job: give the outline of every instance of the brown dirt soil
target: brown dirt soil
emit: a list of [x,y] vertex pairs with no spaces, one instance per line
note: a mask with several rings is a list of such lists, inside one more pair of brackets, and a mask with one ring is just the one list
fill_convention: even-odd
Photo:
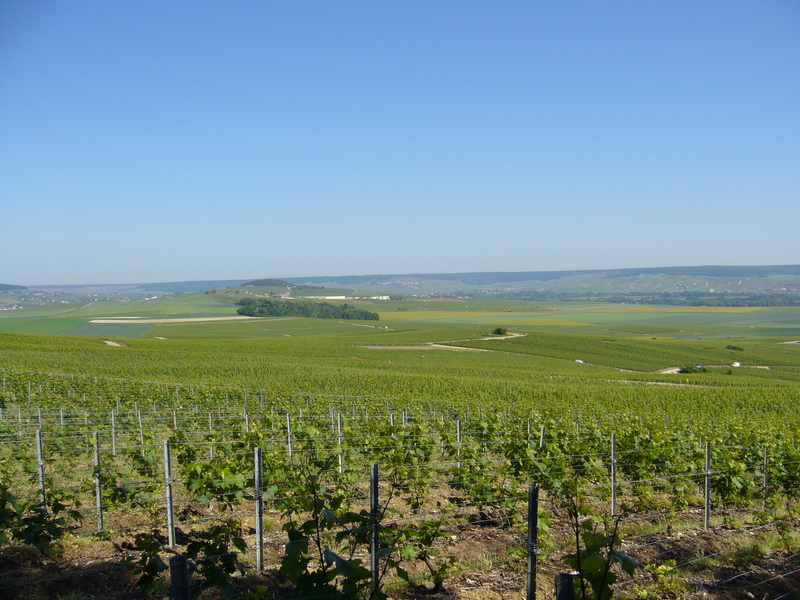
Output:
[[[650,524],[647,516],[633,515],[627,523],[654,533],[639,534],[621,548],[642,564],[659,565],[670,559],[680,566],[677,572],[682,585],[679,594],[642,568],[631,581],[622,573],[615,597],[619,599],[679,598],[689,600],[800,599],[800,564],[787,551],[773,547],[756,552],[746,552],[747,543],[759,537],[721,524],[706,532],[701,525],[672,530],[654,518]],[[509,527],[491,508],[477,509],[445,487],[431,494],[429,516],[439,509],[449,511],[452,525],[435,543],[441,555],[456,556],[459,563],[440,591],[425,581],[424,566],[411,567],[417,585],[387,588],[391,599],[406,600],[524,600],[526,587],[523,527]],[[136,577],[123,566],[122,558],[135,555],[135,535],[147,531],[148,520],[132,518],[108,540],[95,537],[89,530],[66,536],[48,556],[29,546],[10,546],[0,549],[0,600],[132,600],[145,597],[136,586]],[[281,513],[272,509],[264,512],[268,523],[265,542],[265,573],[239,578],[233,597],[258,598],[247,590],[257,585],[269,590],[262,598],[291,598],[291,585],[278,573],[287,535],[280,529]],[[553,598],[555,575],[568,569],[560,558],[569,551],[570,534],[562,512],[544,499],[543,504],[552,515],[551,538],[556,545],[548,559],[537,564],[537,598]],[[231,513],[192,502],[179,511],[178,545],[185,544],[192,532],[207,527],[208,520]],[[702,513],[690,508],[675,517],[675,522],[702,523]],[[239,514],[245,536],[253,535],[253,517],[246,512]],[[747,511],[730,510],[728,517],[743,519]],[[211,591],[202,594],[204,600],[221,598],[221,594]],[[151,598],[168,598],[168,586]],[[607,506],[599,501],[595,509],[607,513]],[[252,548],[244,559],[252,569]],[[794,523],[795,533],[800,524]]]

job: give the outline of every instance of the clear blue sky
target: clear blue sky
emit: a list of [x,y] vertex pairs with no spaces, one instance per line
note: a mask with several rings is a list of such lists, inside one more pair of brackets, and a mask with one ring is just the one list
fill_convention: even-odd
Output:
[[34,285],[388,273],[585,269],[712,264],[798,264],[800,259],[800,6],[796,0],[613,1],[286,1],[282,2],[0,1],[0,283]]

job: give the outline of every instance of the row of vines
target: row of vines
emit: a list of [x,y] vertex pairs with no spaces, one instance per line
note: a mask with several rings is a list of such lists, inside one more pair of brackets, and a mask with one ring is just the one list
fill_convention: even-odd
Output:
[[[467,532],[492,527],[495,550],[483,544],[479,554],[524,570],[527,487],[535,483],[541,490],[538,552],[540,560],[569,553],[571,529],[553,525],[573,511],[578,525],[603,540],[618,540],[603,530],[619,515],[632,522],[643,515],[655,515],[663,528],[691,519],[701,529],[706,479],[717,521],[737,510],[758,511],[761,524],[778,523],[774,506],[784,506],[800,492],[800,451],[797,447],[798,422],[787,416],[768,428],[758,414],[791,415],[789,391],[755,391],[745,405],[732,394],[722,406],[720,390],[625,389],[610,383],[606,400],[573,397],[543,386],[541,396],[494,402],[447,398],[426,400],[272,394],[268,391],[210,388],[6,371],[0,386],[0,543],[25,542],[45,550],[60,534],[100,535],[111,541],[146,593],[165,593],[168,556],[178,551],[190,558],[195,595],[211,587],[230,598],[278,594],[301,598],[378,598],[422,584],[439,591],[457,574],[476,566]],[[379,507],[371,506],[368,474],[373,463],[380,469]],[[380,528],[378,572],[370,568],[372,534]],[[279,575],[275,581],[248,580],[245,573],[272,569]],[[687,404],[716,406],[716,412],[701,418]],[[263,498],[266,513],[258,518],[252,507]],[[166,534],[173,510],[176,539]],[[609,410],[608,397],[628,402]],[[633,562],[618,565],[630,574]]]

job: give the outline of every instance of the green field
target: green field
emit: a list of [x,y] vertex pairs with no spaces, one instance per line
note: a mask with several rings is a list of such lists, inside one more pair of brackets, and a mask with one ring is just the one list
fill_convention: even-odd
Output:
[[[544,331],[573,333],[660,336],[687,338],[708,337],[775,337],[800,338],[800,307],[738,307],[726,308],[692,307],[664,307],[576,302],[535,303],[509,300],[411,299],[403,301],[375,301],[357,300],[350,303],[379,313],[384,326],[419,327],[426,323],[442,328],[466,326],[485,327],[500,324],[526,331]],[[91,321],[106,318],[133,321],[137,318],[198,318],[236,315],[235,302],[240,296],[221,294],[181,294],[146,301],[128,302],[96,302],[78,305],[64,304],[31,309],[0,312],[0,332],[31,333],[50,333],[105,336],[110,334],[98,327],[95,333]],[[148,334],[141,331],[131,332],[121,323],[119,336],[136,337]],[[206,337],[202,331],[194,333],[184,328],[183,334],[193,337]],[[226,336],[224,330],[207,336]],[[229,334],[236,338],[238,329]]]
[[[0,434],[0,475],[20,498],[36,503],[34,434],[44,430],[48,488],[67,495],[82,512],[81,544],[94,540],[93,488],[108,505],[109,539],[129,545],[163,529],[163,515],[156,505],[165,494],[159,459],[165,439],[175,446],[181,528],[191,535],[207,535],[193,515],[199,505],[216,524],[227,513],[226,504],[250,511],[254,448],[264,449],[271,485],[272,548],[286,549],[286,507],[298,499],[338,494],[337,515],[361,510],[369,464],[380,464],[384,493],[395,494],[391,530],[420,535],[419,514],[435,526],[455,526],[436,546],[460,566],[447,576],[500,569],[508,579],[523,568],[504,556],[477,560],[514,533],[509,524],[524,515],[527,484],[538,482],[556,533],[545,535],[549,580],[572,543],[556,532],[568,530],[558,498],[567,484],[603,511],[609,507],[609,475],[615,467],[625,481],[618,490],[628,505],[624,533],[637,560],[648,561],[649,544],[633,545],[641,534],[672,536],[672,528],[697,532],[705,447],[715,470],[708,498],[714,502],[713,545],[698,545],[698,552],[717,551],[717,534],[733,531],[747,540],[767,522],[784,526],[784,506],[795,506],[800,483],[800,413],[800,308],[708,308],[640,306],[581,302],[537,303],[505,300],[419,299],[350,302],[380,315],[380,321],[236,317],[236,302],[242,295],[198,293],[146,301],[53,306],[0,313]],[[746,555],[733,554],[699,571],[682,570],[685,580],[723,581],[731,563],[742,571]],[[90,441],[96,434],[103,444],[105,491],[96,491]],[[245,563],[253,567],[255,538],[244,521],[231,526],[246,539]],[[651,596],[621,590],[619,598],[663,597],[657,581]],[[775,552],[769,556],[769,570],[790,569]],[[468,537],[485,515],[484,542]],[[430,581],[418,559],[413,581]],[[86,555],[119,557],[119,546]],[[291,511],[306,519],[310,506],[298,503]],[[282,550],[272,557],[271,569],[283,569]],[[609,453],[612,433],[621,453],[616,460]],[[763,475],[768,451],[770,481]],[[664,562],[659,552],[650,565]]]
[[[191,387],[207,395],[259,393],[282,399],[322,396],[440,402],[467,408],[476,402],[503,410],[536,410],[564,418],[592,411],[599,424],[611,427],[625,419],[662,415],[668,402],[670,417],[687,423],[738,424],[745,418],[754,430],[795,432],[800,425],[794,404],[800,390],[800,343],[800,308],[710,308],[641,306],[579,302],[532,303],[527,301],[417,298],[389,301],[351,301],[359,307],[378,312],[382,320],[365,322],[325,319],[236,317],[237,294],[194,293],[139,302],[95,303],[9,311],[0,314],[0,370],[7,375],[88,377]],[[495,328],[506,328],[508,335],[490,335]],[[695,367],[694,372],[676,372],[683,367]]]
[[[353,305],[380,313],[381,321],[370,322],[293,318],[234,318],[238,295],[195,293],[137,302],[100,302],[2,312],[0,320],[0,368],[109,376],[135,379],[241,387],[279,389],[284,392],[370,394],[426,397],[443,386],[451,390],[529,388],[552,376],[576,378],[586,384],[611,381],[637,381],[722,386],[793,386],[800,382],[800,344],[785,343],[800,339],[800,308],[724,308],[660,307],[578,302],[533,303],[525,301],[457,299],[415,299],[391,301],[352,301]],[[707,366],[708,372],[689,374],[659,373],[665,369],[697,364]],[[507,328],[515,337],[485,339],[496,327]],[[453,351],[430,345],[450,345]]]
[[[592,410],[610,428],[621,419],[663,412],[663,402],[675,403],[669,411],[686,422],[733,423],[757,416],[759,430],[793,429],[800,424],[791,400],[800,392],[800,344],[788,343],[800,339],[800,308],[710,308],[633,306],[582,303],[410,299],[401,301],[354,301],[357,306],[378,312],[382,320],[366,322],[294,318],[242,318],[235,320],[235,301],[242,296],[198,293],[129,303],[95,303],[13,311],[0,314],[0,369],[5,373],[58,374],[183,385],[237,394],[256,389],[275,398],[326,396],[445,402],[466,407],[477,400],[488,406],[523,407],[574,414]],[[676,373],[677,368],[702,365],[700,372]],[[497,327],[507,328],[508,336],[489,335]],[[754,412],[751,408],[765,402],[768,408]],[[715,410],[718,406],[730,407],[723,415]]]

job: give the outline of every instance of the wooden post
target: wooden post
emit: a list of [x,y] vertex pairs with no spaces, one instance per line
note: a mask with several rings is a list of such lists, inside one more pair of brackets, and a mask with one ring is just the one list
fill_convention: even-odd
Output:
[[574,589],[573,576],[568,573],[560,573],[556,576],[555,583],[556,600],[575,600],[575,593]]
[[178,554],[170,558],[171,592],[171,596],[172,600],[190,600],[190,594],[187,559],[182,555]]

